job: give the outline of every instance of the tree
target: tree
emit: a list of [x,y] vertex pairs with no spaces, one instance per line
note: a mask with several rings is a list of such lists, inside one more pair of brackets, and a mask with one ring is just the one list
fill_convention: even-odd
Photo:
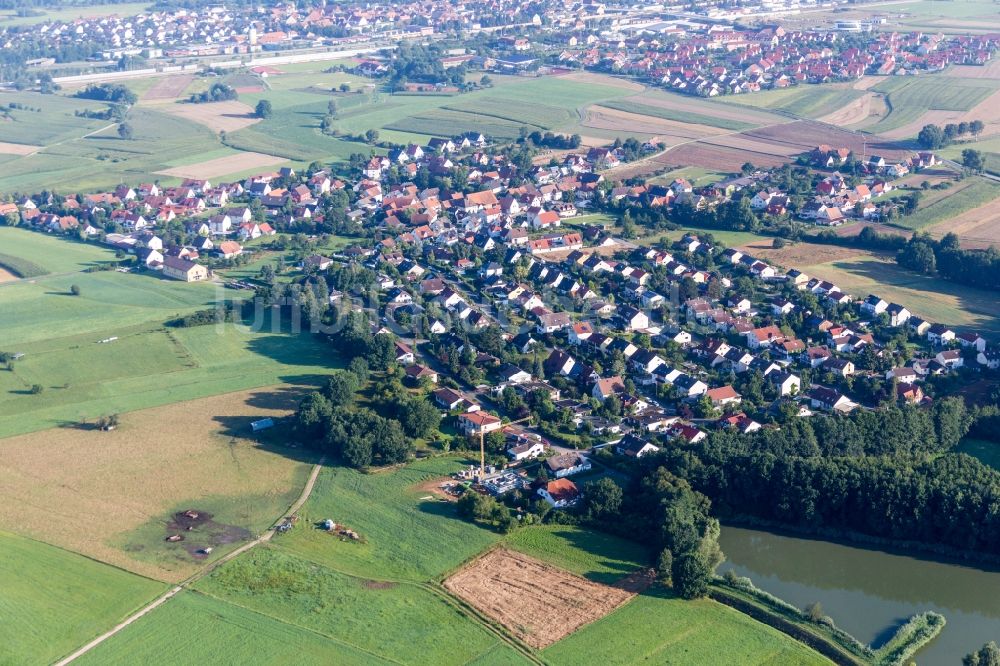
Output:
[[480,80],[480,85],[484,87],[490,87],[493,83],[492,78],[484,74]]
[[342,455],[344,459],[351,467],[362,468],[370,466],[373,460],[373,447],[370,439],[363,437],[351,437],[343,444]]
[[323,388],[322,392],[332,406],[338,407],[349,404],[353,401],[360,384],[358,378],[354,373],[343,371],[338,371],[331,375]]
[[81,294],[81,289],[79,285],[75,284],[73,284],[70,288],[70,293],[74,296],[80,296]]
[[340,84],[339,89],[340,91],[345,93],[350,91],[351,89],[350,84],[346,82]]
[[612,478],[605,477],[587,484],[584,495],[586,506],[586,512],[589,519],[600,521],[614,519],[620,512],[623,500],[623,490]]
[[674,588],[678,595],[685,599],[694,599],[706,596],[711,572],[706,563],[694,552],[684,554],[672,561],[672,576]]
[[983,121],[979,120],[974,120],[969,123],[969,131],[976,137],[981,134],[984,129],[984,125]]
[[352,359],[348,365],[348,371],[355,375],[360,385],[368,381],[370,374],[370,369],[367,360],[362,357],[356,357]]
[[965,167],[976,172],[981,172],[985,165],[985,160],[982,152],[974,149],[964,149],[961,154],[962,164]]
[[255,111],[256,117],[263,119],[270,118],[273,114],[273,110],[272,103],[268,100],[262,99],[256,104]]
[[784,239],[779,237],[775,237],[772,242],[772,247],[775,249],[780,249],[785,247],[786,243]]
[[966,655],[963,659],[963,666],[1000,666],[1000,649],[995,642],[991,641],[977,651]]
[[44,387],[40,384],[35,384],[30,387],[30,392],[32,395],[36,395],[40,394],[44,391]]
[[335,116],[337,112],[337,106],[336,101],[332,99],[328,101],[328,108],[327,106],[328,115]]
[[925,241],[915,240],[915,238],[910,240],[904,248],[899,253],[897,257],[897,262],[901,265],[915,271],[926,274],[933,274],[936,269],[936,258],[932,246]]
[[407,435],[411,437],[422,438],[426,437],[439,428],[441,419],[440,412],[427,400],[419,398],[413,398],[400,405],[399,414],[400,421]]
[[661,551],[657,561],[657,576],[659,581],[665,585],[672,585],[673,554],[667,547]]
[[117,130],[119,137],[124,140],[131,140],[133,137],[133,129],[131,125],[127,122],[123,122],[118,125]]
[[376,143],[379,139],[379,131],[372,129],[366,131],[364,136],[367,143]]
[[917,139],[918,143],[923,147],[927,149],[935,149],[939,148],[944,144],[945,138],[944,132],[941,127],[933,124],[928,124],[923,127],[918,134]]

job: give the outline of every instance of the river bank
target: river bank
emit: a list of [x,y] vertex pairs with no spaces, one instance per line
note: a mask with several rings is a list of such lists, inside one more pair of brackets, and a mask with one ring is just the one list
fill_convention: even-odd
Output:
[[947,623],[940,635],[916,654],[919,664],[957,664],[965,654],[989,641],[1000,639],[1000,573],[979,569],[965,564],[947,563],[849,545],[732,526],[723,526],[720,542],[728,560],[718,570],[723,573],[731,569],[738,575],[750,577],[756,586],[800,608],[817,601],[837,625],[861,641],[879,649],[910,617],[928,611],[935,611],[945,616]]

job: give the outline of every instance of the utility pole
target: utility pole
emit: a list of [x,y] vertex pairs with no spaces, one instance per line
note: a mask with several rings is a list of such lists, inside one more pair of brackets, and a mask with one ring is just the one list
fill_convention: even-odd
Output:
[[[481,426],[480,431],[480,484],[485,477],[485,434]],[[503,424],[500,429],[502,431],[508,426],[530,420],[532,418],[529,416]]]

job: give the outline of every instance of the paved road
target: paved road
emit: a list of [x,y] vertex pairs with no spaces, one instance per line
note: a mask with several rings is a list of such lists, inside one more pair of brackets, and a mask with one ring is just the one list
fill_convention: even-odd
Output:
[[[276,532],[273,526],[260,536],[208,565],[197,573],[167,591],[154,600],[131,615],[110,630],[94,639],[56,663],[56,666],[65,666],[102,643],[166,602],[184,589],[201,579],[223,564],[261,544],[270,540]],[[304,504],[311,494],[325,459],[321,458],[314,467],[300,495],[283,516],[295,514]]]

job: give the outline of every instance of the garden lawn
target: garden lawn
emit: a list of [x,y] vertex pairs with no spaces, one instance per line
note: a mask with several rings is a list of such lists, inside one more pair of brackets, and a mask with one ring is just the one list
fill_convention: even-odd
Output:
[[335,641],[319,634],[201,594],[186,590],[76,661],[79,665],[128,666],[135,664],[171,666],[175,664],[229,664],[282,665],[292,663],[306,665],[362,666],[391,663],[346,644]]
[[541,656],[553,666],[567,666],[584,663],[617,664],[651,663],[684,665],[721,664],[759,665],[763,666],[829,664],[826,659],[778,631],[718,603],[705,599],[693,601],[681,600],[655,586],[609,615],[542,651]]
[[163,585],[55,547],[0,531],[0,633],[0,664],[49,664],[108,628],[163,590]]
[[414,486],[436,477],[442,477],[459,469],[459,461],[454,458],[439,458],[420,461],[389,471],[365,474],[346,468],[327,468],[321,473],[311,497],[300,512],[305,526],[329,518],[358,532],[364,538],[362,543],[342,542],[319,530],[298,528],[281,540],[281,546],[306,558],[351,575],[381,580],[424,581],[443,575],[499,540],[498,534],[457,518],[454,504],[440,500],[424,500],[430,493]]
[[[269,545],[231,561],[197,584],[197,590],[237,605],[354,645],[364,650],[392,660],[405,663],[464,664],[498,646],[501,641],[440,595],[416,584],[388,584],[341,574]],[[314,529],[312,525],[300,522],[296,530]],[[332,542],[335,538],[324,534]]]

